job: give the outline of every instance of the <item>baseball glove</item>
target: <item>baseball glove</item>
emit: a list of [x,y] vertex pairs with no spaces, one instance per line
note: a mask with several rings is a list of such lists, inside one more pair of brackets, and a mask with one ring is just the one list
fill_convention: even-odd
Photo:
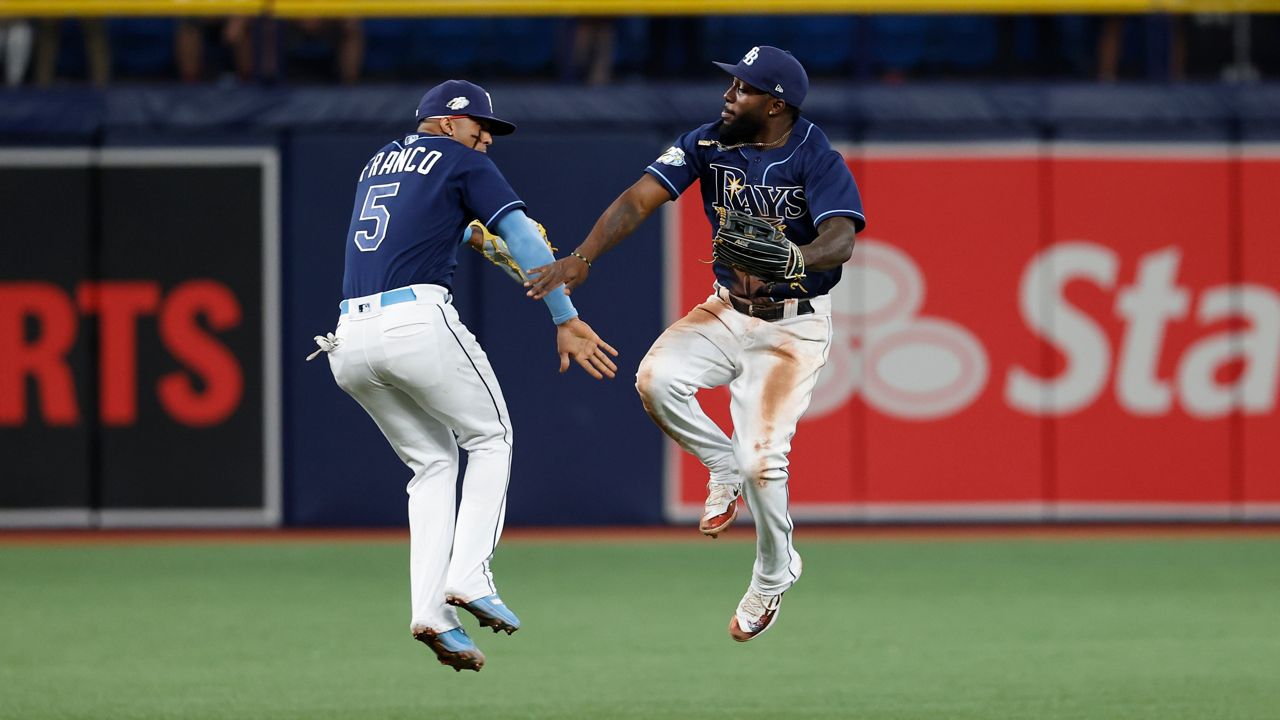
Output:
[[720,209],[720,226],[713,239],[713,257],[718,261],[763,279],[797,281],[805,276],[804,260],[799,248],[785,237],[781,228],[763,219],[754,217],[735,210]]
[[[491,232],[478,220],[473,220],[468,226],[469,231],[467,245],[481,254],[487,259],[506,273],[515,281],[522,284],[530,279],[511,254],[506,241],[501,237]],[[542,223],[534,222],[542,239],[551,251],[557,250],[550,243],[545,229]]]

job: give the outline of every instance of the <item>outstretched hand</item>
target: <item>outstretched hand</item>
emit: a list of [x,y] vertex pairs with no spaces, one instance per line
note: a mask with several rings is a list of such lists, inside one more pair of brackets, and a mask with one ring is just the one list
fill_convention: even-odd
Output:
[[588,324],[578,318],[574,318],[557,326],[557,349],[560,359],[559,371],[563,373],[568,369],[570,357],[595,379],[614,378],[617,368],[608,355],[616,357],[618,352],[597,335]]
[[527,295],[536,300],[544,298],[550,291],[563,283],[565,287],[565,294],[569,295],[573,289],[585,282],[589,274],[589,268],[583,260],[572,255],[561,259],[550,264],[531,269],[528,273],[532,279],[523,284],[529,289]]

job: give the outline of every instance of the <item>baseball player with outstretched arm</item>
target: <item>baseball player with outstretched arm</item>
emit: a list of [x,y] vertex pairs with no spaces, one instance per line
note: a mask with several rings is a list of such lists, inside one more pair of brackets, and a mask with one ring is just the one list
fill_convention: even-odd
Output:
[[[827,357],[832,332],[829,291],[836,285],[865,221],[858,189],[844,160],[817,126],[799,115],[808,87],[807,73],[790,53],[770,46],[753,47],[737,64],[715,63],[732,76],[719,119],[685,134],[645,169],[645,174],[606,209],[582,245],[552,266],[533,269],[540,277],[527,283],[530,297],[541,298],[565,282],[566,292],[586,281],[591,264],[633,231],[663,203],[677,198],[697,179],[712,232],[715,280],[713,295],[663,332],[640,364],[636,384],[646,410],[665,433],[700,459],[709,471],[708,494],[699,530],[714,538],[736,518],[738,497],[744,493],[756,520],[757,550],[751,581],[730,622],[729,631],[734,640],[749,641],[773,625],[783,595],[801,575],[801,560],[792,543],[793,525],[788,512],[788,456],[792,438]],[[694,395],[701,389],[729,385],[733,434],[730,438],[703,412]]]
[[[503,249],[505,266],[515,271],[555,260],[537,225],[525,215],[524,206],[486,152],[494,136],[510,134],[515,126],[494,116],[489,94],[469,81],[449,80],[427,91],[416,110],[417,131],[389,143],[373,155],[359,175],[346,245],[343,296],[336,332],[315,339],[328,357],[336,382],[368,412],[413,475],[407,486],[411,546],[411,634],[432,648],[443,665],[479,671],[485,658],[461,626],[454,605],[469,611],[484,626],[512,633],[521,621],[500,599],[489,564],[503,527],[514,434],[503,395],[486,355],[450,303],[459,243]],[[561,373],[571,358],[595,378],[614,377],[616,352],[585,324],[561,288],[543,294],[556,326]],[[455,502],[460,446],[469,453],[460,505]]]

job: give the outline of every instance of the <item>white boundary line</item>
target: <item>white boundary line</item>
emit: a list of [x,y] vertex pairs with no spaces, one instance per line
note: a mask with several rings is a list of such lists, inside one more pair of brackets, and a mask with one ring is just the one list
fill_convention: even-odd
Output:
[[278,523],[270,522],[265,510],[243,509],[202,508],[198,509],[119,509],[103,510],[98,513],[98,525],[103,528],[167,528],[172,527],[203,528],[273,527]]
[[262,152],[262,259],[262,313],[264,390],[263,399],[264,444],[263,451],[264,496],[263,500],[264,524],[279,527],[283,518],[283,429],[281,348],[282,336],[281,294],[283,290],[281,279],[281,199],[282,191],[278,150],[264,148]]
[[92,519],[92,512],[85,508],[31,508],[29,509],[0,509],[0,529],[69,528],[81,528],[89,526]]
[[[793,503],[789,509],[793,519],[803,522],[1003,522],[1068,520],[1079,521],[1173,521],[1280,520],[1280,503],[1175,503],[1157,502],[1113,503],[1032,501],[1024,502],[896,503]],[[1074,159],[1168,161],[1243,159],[1280,159],[1280,143],[1174,142],[1146,143],[1053,142],[1033,141],[988,142],[832,143],[847,160],[890,159],[930,161],[972,159]],[[679,216],[674,202],[664,214],[664,328],[678,319],[679,281],[678,255],[682,245]],[[668,522],[688,522],[700,518],[702,505],[680,502],[680,448],[664,435],[663,482],[663,513]]]
[[0,528],[35,527],[82,527],[94,525],[94,520],[103,527],[278,527],[282,518],[282,458],[280,342],[280,179],[278,151],[272,146],[247,147],[205,147],[0,149],[0,167],[90,167],[93,163],[113,167],[198,167],[255,166],[261,169],[262,215],[262,270],[263,456],[263,502],[259,509],[223,508],[180,509],[176,508],[91,510],[74,508],[30,509],[0,509]]
[[17,167],[87,167],[96,157],[96,151],[88,148],[59,148],[39,149],[17,148],[0,148],[0,166]]
[[[682,246],[681,226],[678,199],[663,206],[662,226],[663,230],[663,279],[664,283],[663,298],[663,331],[679,318],[680,289],[681,275],[678,261],[678,253]],[[682,514],[685,508],[680,502],[679,471],[681,448],[665,434],[661,432],[663,484],[663,505],[665,519],[669,522],[683,519]]]
[[[1128,522],[1161,521],[1185,522],[1268,521],[1280,520],[1280,503],[1168,503],[1020,502],[995,502],[919,503],[836,503],[828,504],[796,503],[789,508],[793,519],[801,523],[826,523],[967,522],[992,523],[1064,521],[1073,522]],[[668,520],[675,522],[692,522],[699,519],[702,509],[699,505],[685,504],[668,513]],[[744,505],[738,518],[751,522],[751,514]]]
[[1242,509],[1242,517],[1246,520],[1280,521],[1280,502],[1274,503],[1246,503]]
[[1238,514],[1243,505],[1228,502],[1216,503],[1181,503],[1159,502],[1148,503],[1082,502],[1065,501],[1055,504],[1055,517],[1064,520],[1136,520],[1159,519],[1219,521],[1229,521]]

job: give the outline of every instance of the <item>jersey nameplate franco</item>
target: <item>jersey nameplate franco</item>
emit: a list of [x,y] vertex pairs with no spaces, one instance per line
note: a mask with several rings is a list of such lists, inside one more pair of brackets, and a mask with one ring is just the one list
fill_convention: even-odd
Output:
[[492,228],[506,212],[525,206],[488,156],[446,137],[424,134],[410,134],[383,147],[370,158],[360,173],[346,243],[346,270],[343,283],[344,298],[359,297],[420,283],[439,285],[451,289],[457,250],[466,224],[477,218]]

